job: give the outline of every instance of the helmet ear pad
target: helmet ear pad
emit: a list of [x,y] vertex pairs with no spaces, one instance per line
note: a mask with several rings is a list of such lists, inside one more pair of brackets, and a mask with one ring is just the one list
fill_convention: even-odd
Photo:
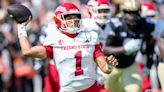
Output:
[[55,23],[57,26],[57,27],[61,28],[61,24],[62,25],[60,20],[55,16],[54,19]]

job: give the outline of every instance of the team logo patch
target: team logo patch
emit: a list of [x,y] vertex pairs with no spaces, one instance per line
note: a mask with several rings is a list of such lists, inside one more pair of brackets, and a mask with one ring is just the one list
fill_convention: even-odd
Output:
[[71,13],[78,13],[80,12],[76,9],[72,9],[68,11]]
[[59,45],[63,45],[64,43],[64,41],[62,40],[60,40],[58,41]]

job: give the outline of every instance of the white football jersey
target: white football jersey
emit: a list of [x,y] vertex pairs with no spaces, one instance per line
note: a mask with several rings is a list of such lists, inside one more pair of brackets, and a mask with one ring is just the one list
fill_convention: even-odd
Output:
[[112,30],[109,24],[105,24],[105,25],[104,29],[100,28],[93,19],[91,19],[85,18],[87,19],[83,19],[82,22],[82,27],[88,30],[92,30],[98,33],[100,43],[102,47],[102,50],[106,44],[106,41],[110,31]]
[[[82,27],[87,30],[92,30],[98,33],[98,35],[101,47],[102,47],[102,51],[103,50],[106,44],[107,38],[110,33],[111,31],[112,33],[112,29],[110,25],[109,24],[105,24],[105,26],[103,30],[99,25],[98,27],[98,24],[92,19],[91,19],[85,18],[87,19],[83,19],[82,22]],[[101,70],[98,66],[97,71],[97,80],[99,84],[103,85],[104,83],[105,78],[108,76],[108,75],[101,71]]]
[[48,45],[53,47],[53,51],[54,53],[53,58],[54,64],[55,64],[59,74],[60,84],[61,91],[62,90],[69,92],[75,92],[81,90],[83,90],[94,84],[96,79],[96,64],[94,60],[94,57],[95,45],[99,44],[99,41],[97,33],[93,31],[84,31],[82,30],[76,37],[72,38],[69,37],[64,34],[59,30],[52,24],[50,24],[48,28],[49,31],[51,31],[51,33],[46,39],[44,45]]

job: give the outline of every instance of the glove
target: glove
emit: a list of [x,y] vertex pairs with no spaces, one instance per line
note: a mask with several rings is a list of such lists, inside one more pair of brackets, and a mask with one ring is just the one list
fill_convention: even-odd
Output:
[[139,39],[132,39],[129,41],[123,46],[125,50],[127,55],[133,54],[133,53],[138,51],[139,50],[141,46],[141,42],[143,42]]

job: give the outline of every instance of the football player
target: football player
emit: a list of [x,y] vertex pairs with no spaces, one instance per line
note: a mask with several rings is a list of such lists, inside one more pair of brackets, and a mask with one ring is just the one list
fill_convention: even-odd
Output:
[[[92,30],[98,33],[99,41],[100,41],[100,45],[102,49],[102,51],[105,46],[107,39],[108,36],[111,31],[111,27],[109,23],[112,16],[112,12],[110,2],[109,4],[108,0],[89,0],[87,4],[87,9],[89,16],[89,18],[86,18],[82,20],[82,27],[88,30]],[[100,84],[104,84],[105,76],[107,76],[106,74],[102,72],[98,67],[97,70],[98,68],[97,72],[98,70],[97,80]]]
[[154,29],[154,25],[153,24],[146,21],[146,19],[140,17],[140,11],[141,7],[140,0],[123,0],[125,1],[121,3],[120,8],[120,9],[122,13],[122,17],[118,18],[116,23],[112,21],[111,21],[113,33],[109,36],[108,37],[105,48],[105,53],[109,54],[113,54],[118,60],[119,64],[113,70],[111,74],[109,74],[109,75],[105,82],[107,88],[110,89],[111,92],[141,92],[141,77],[138,71],[138,66],[135,62],[135,58],[138,51],[140,51],[143,43],[144,41],[146,44],[146,48],[144,52],[145,52],[147,56],[147,60],[150,62],[152,61],[151,57],[153,50],[153,45],[149,45],[152,39],[151,33]]
[[[47,76],[46,80],[49,81],[47,86],[49,86],[46,88],[49,88],[48,92],[75,92],[79,91],[84,92],[109,92],[103,88],[103,86],[97,84],[96,77],[97,72],[96,69],[97,64],[103,72],[108,74],[112,72],[110,68],[108,68],[108,64],[110,64],[114,66],[117,65],[117,60],[112,56],[110,56],[106,58],[102,52],[99,44],[99,40],[96,32],[92,31],[83,31],[83,29],[80,29],[81,21],[81,15],[78,8],[73,4],[71,3],[64,3],[57,7],[57,8],[54,13],[54,22],[49,24],[47,30],[53,32],[46,39],[47,42],[42,46],[30,46],[32,45],[28,42],[27,35],[25,25],[28,23],[18,24],[18,36],[20,43],[22,51],[22,54],[27,57],[35,57],[44,59],[45,58],[50,58],[54,60],[50,62],[56,68],[53,76]],[[53,83],[57,80],[57,84]]]

